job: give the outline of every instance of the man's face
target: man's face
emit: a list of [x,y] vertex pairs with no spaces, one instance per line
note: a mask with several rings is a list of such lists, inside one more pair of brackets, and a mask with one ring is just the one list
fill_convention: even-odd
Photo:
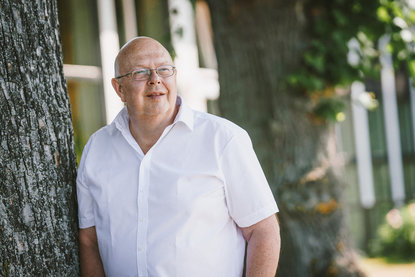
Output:
[[[162,77],[158,76],[155,70],[152,70],[148,79],[144,80],[133,80],[130,75],[119,80],[113,79],[113,85],[122,101],[126,103],[128,111],[131,115],[145,117],[163,116],[170,117],[173,113],[175,108],[177,95],[176,74],[169,77]],[[139,68],[147,68],[154,69],[163,65],[173,65],[172,59],[166,49],[154,40],[148,39],[139,39],[126,47],[119,56],[119,66],[120,76]]]

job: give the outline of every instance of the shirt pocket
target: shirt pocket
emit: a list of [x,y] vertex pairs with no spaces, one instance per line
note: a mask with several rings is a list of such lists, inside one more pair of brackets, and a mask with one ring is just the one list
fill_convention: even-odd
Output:
[[222,203],[225,201],[225,197],[224,184],[222,180],[213,175],[188,175],[179,179],[177,183],[177,192],[178,198],[180,205],[187,209],[192,209],[196,206],[201,205],[207,205],[208,208],[210,205]]
[[178,212],[180,216],[182,224],[178,233],[176,240],[177,245],[197,249],[202,249],[208,244],[211,237],[221,230],[225,225],[229,223],[230,218],[226,202],[225,193],[223,183],[220,179],[210,176],[194,176],[178,182]]

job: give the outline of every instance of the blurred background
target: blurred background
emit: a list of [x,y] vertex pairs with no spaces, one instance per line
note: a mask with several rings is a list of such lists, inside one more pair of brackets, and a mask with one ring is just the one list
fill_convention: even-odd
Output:
[[[351,66],[363,63],[368,55],[378,60],[380,67],[370,61],[360,73],[369,71],[373,74],[358,74],[359,78],[341,86],[333,86],[337,102],[329,102],[322,111],[330,110],[329,121],[335,138],[336,154],[341,164],[341,181],[345,190],[345,217],[353,243],[362,257],[378,257],[387,256],[401,263],[405,262],[406,271],[400,276],[415,276],[414,254],[415,248],[415,204],[411,204],[415,199],[415,90],[412,85],[410,67],[396,66],[397,60],[409,61],[413,52],[413,38],[414,26],[409,23],[415,19],[412,1],[382,1],[376,6],[365,6],[364,0],[359,8],[372,13],[374,18],[397,29],[401,40],[406,41],[406,52],[396,53],[391,50],[395,36],[391,35],[380,36],[374,45],[366,43],[369,39],[362,30],[357,29],[356,36],[345,44],[347,55],[338,54],[337,59],[347,61]],[[220,90],[218,72],[218,62],[216,57],[209,4],[202,0],[193,1],[131,0],[57,0],[63,51],[64,71],[67,81],[71,104],[77,156],[79,161],[83,147],[91,134],[111,121],[123,106],[111,86],[110,80],[113,76],[113,61],[120,47],[130,39],[138,35],[150,36],[164,44],[174,57],[178,71],[179,93],[189,105],[196,109],[221,114],[218,106]],[[381,268],[381,272],[389,274],[382,261],[364,259],[362,268],[377,277],[376,268]],[[313,79],[304,74],[289,76],[291,86]],[[306,57],[306,66],[318,68],[320,62],[317,54]],[[394,6],[404,7],[401,17],[387,9]],[[393,267],[393,272],[397,273],[399,269]],[[342,108],[336,108],[339,102]]]

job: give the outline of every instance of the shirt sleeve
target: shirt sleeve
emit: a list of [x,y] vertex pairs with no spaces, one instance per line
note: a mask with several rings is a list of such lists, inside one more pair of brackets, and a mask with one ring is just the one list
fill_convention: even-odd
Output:
[[90,227],[95,226],[94,211],[94,201],[90,192],[88,185],[85,181],[85,170],[86,162],[91,142],[92,137],[88,142],[84,148],[78,170],[77,178],[76,182],[77,186],[78,212],[79,229],[82,229]]
[[232,138],[227,144],[221,157],[221,166],[223,175],[225,179],[225,190],[228,207],[231,216],[239,227],[248,227],[278,212],[278,208],[265,176],[252,146],[252,143],[247,133],[243,131]]

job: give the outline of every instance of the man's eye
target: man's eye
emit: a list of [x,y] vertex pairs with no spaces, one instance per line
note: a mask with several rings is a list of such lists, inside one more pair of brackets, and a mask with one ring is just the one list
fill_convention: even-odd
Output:
[[139,69],[135,71],[134,70],[133,75],[147,75],[147,70],[145,69]]

